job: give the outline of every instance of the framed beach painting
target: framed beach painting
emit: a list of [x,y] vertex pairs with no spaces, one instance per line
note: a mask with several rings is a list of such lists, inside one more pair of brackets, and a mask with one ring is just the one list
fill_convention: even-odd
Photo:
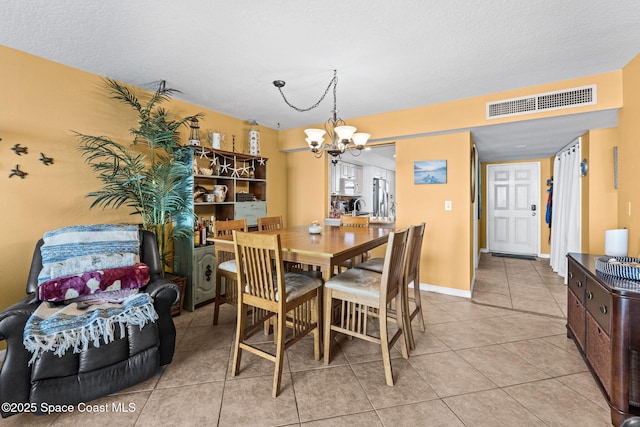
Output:
[[443,184],[447,182],[447,160],[428,160],[426,161],[420,161],[414,162],[414,184]]

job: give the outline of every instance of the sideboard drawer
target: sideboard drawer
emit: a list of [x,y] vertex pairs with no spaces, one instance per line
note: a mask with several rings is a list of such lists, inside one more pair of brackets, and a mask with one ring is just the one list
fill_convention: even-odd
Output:
[[579,267],[573,260],[569,259],[568,268],[568,284],[569,288],[573,290],[574,293],[578,298],[581,303],[584,303],[586,276],[584,270]]
[[611,299],[610,294],[606,290],[590,277],[586,277],[586,309],[596,321],[603,329],[607,335],[610,335],[611,313]]
[[584,306],[580,302],[572,291],[568,291],[568,296],[567,301],[568,305],[567,310],[567,324],[574,336],[580,348],[584,351],[585,345],[585,317]]
[[591,315],[586,313],[586,337],[587,341],[586,348],[586,356],[608,395],[611,396],[611,342],[609,337]]

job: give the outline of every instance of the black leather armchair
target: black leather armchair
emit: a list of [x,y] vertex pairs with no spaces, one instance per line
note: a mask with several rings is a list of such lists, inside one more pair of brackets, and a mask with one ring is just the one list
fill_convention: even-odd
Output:
[[[0,339],[7,341],[6,356],[0,372],[0,403],[33,403],[37,409],[43,404],[74,404],[92,400],[131,386],[153,376],[161,367],[170,363],[174,354],[176,332],[171,313],[171,306],[179,300],[180,288],[172,282],[162,277],[161,266],[155,235],[148,231],[140,231],[140,260],[150,268],[150,283],[141,289],[153,297],[155,309],[159,317],[155,323],[148,323],[142,330],[137,326],[128,326],[123,337],[117,327],[115,333],[116,339],[108,344],[103,343],[98,347],[89,346],[88,350],[77,353],[69,350],[61,358],[50,352],[43,353],[32,365],[27,366],[32,354],[23,346],[23,332],[27,320],[41,303],[37,297],[37,279],[42,266],[40,251],[43,241],[38,242],[34,252],[26,289],[27,297],[0,313]],[[14,414],[2,405],[1,416],[6,417]]]

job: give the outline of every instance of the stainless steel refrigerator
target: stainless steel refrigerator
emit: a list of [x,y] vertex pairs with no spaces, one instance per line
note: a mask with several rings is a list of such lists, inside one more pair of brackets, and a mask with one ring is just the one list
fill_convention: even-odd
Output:
[[378,217],[389,217],[389,205],[388,184],[386,180],[382,178],[373,178],[373,216]]

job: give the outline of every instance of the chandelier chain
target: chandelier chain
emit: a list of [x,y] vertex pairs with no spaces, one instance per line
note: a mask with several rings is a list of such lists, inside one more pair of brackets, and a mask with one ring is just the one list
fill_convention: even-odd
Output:
[[324,93],[321,97],[316,103],[311,106],[307,108],[301,108],[294,105],[289,102],[283,92],[282,87],[277,87],[283,99],[287,105],[299,112],[304,112],[309,111],[317,107],[323,101],[333,84],[334,110],[333,110],[335,114],[336,110],[336,97],[337,77],[337,73],[334,69],[334,76],[328,85]]

